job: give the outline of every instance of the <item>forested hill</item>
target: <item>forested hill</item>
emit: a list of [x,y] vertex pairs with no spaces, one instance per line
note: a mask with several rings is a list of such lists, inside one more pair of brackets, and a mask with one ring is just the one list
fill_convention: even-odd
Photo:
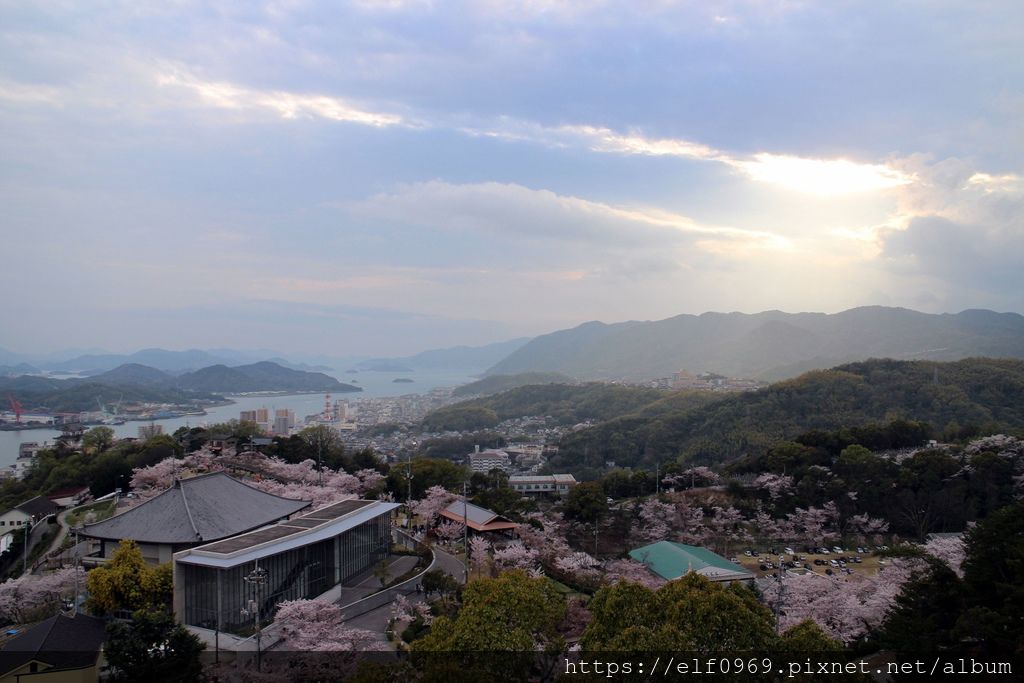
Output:
[[575,384],[574,379],[559,373],[523,373],[515,375],[494,375],[457,387],[453,392],[454,397],[488,396],[496,394],[523,386],[549,384]]
[[779,442],[816,429],[833,430],[902,418],[928,423],[939,439],[946,432],[960,436],[1001,431],[1024,432],[1024,360],[975,358],[952,362],[871,360],[814,372],[754,392],[733,395],[706,405],[665,410],[653,415],[650,408],[565,436],[551,465],[556,471],[593,472],[613,460],[617,466],[654,467],[654,463],[674,461],[717,464],[760,452]]
[[465,401],[430,413],[424,419],[423,426],[427,431],[470,430],[491,427],[504,420],[530,416],[550,416],[559,424],[570,425],[589,420],[607,420],[620,415],[633,412],[665,397],[667,392],[654,389],[599,383],[589,383],[581,385],[549,384],[523,386],[492,396]]
[[804,372],[872,358],[949,361],[978,356],[1024,358],[1024,315],[970,309],[961,313],[935,315],[899,308],[874,306],[853,309],[834,314],[769,311],[755,314],[715,313],[676,316],[665,320],[608,324],[595,322],[537,337],[488,370],[489,375],[529,372],[559,372],[582,379],[648,379],[668,376],[681,369],[772,381],[794,377]]

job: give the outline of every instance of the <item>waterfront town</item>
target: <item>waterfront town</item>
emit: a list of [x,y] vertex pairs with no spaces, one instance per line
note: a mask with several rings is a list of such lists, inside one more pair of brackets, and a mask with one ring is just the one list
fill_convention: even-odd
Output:
[[1024,9],[1021,0],[861,2],[797,0],[446,0],[139,2],[0,2],[0,647],[0,683],[573,683],[577,680],[891,683],[925,676],[1014,681],[1024,672]]

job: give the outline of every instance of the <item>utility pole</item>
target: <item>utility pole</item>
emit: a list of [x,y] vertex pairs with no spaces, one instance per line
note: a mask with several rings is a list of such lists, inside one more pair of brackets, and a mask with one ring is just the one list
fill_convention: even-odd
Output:
[[780,619],[785,586],[783,578],[784,569],[782,565],[783,560],[783,556],[779,555],[779,567],[777,583],[778,585],[778,593],[774,608],[774,614],[776,625],[776,631],[777,635],[781,635],[781,624]]
[[464,531],[464,584],[469,582],[469,558],[468,535],[468,508],[467,487],[467,483],[464,479],[463,486],[463,493]]
[[323,439],[324,435],[322,432],[317,440],[318,444],[318,457],[317,461],[318,471],[318,486],[322,486],[322,461]]
[[660,496],[660,463],[656,463],[656,495]]
[[32,523],[34,518],[30,517],[26,522],[24,527],[25,533],[23,548],[23,576],[27,571],[27,556],[29,541],[32,531]]
[[268,574],[267,570],[260,567],[257,560],[254,570],[247,575],[243,577],[243,581],[252,586],[255,599],[251,601],[252,608],[254,613],[255,621],[257,653],[257,671],[261,671],[261,625],[260,621],[261,603],[261,589],[268,579]]

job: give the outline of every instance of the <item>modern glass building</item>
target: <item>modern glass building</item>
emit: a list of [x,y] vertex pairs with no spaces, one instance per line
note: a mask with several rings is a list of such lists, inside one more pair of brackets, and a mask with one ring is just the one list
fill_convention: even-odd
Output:
[[391,513],[399,505],[380,501],[350,500],[336,503],[296,518],[231,538],[193,548],[174,555],[174,610],[179,621],[187,625],[245,636],[253,633],[257,608],[262,625],[271,621],[277,604],[286,600],[314,598],[370,569],[388,556],[391,537]]

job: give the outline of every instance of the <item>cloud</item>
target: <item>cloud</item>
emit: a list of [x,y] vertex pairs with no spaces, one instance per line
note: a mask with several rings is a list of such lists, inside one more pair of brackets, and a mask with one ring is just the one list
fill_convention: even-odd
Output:
[[262,90],[243,87],[229,82],[205,80],[197,77],[179,66],[168,66],[161,69],[156,81],[162,86],[181,88],[194,93],[207,105],[220,109],[274,112],[284,119],[319,118],[337,122],[354,123],[376,127],[414,126],[400,115],[360,108],[343,98],[320,94],[303,94],[280,90]]
[[366,217],[427,226],[438,230],[488,233],[507,238],[526,238],[543,242],[554,241],[587,243],[605,248],[636,247],[668,248],[696,244],[699,240],[742,242],[769,249],[784,249],[787,245],[785,238],[770,233],[720,226],[703,225],[686,216],[660,209],[617,206],[544,190],[535,190],[518,184],[493,182],[457,184],[436,180],[402,186],[396,192],[379,194],[364,201],[351,203],[346,207]]
[[1024,182],[1015,174],[991,174],[978,171],[973,164],[965,160],[952,158],[932,163],[927,157],[918,155],[900,162],[918,178],[916,182],[900,190],[897,216],[900,224],[879,231],[883,260],[893,270],[905,276],[921,276],[948,298],[969,304],[973,297],[1017,307],[1024,305],[1024,277],[1021,270],[1021,256],[1024,252]]

